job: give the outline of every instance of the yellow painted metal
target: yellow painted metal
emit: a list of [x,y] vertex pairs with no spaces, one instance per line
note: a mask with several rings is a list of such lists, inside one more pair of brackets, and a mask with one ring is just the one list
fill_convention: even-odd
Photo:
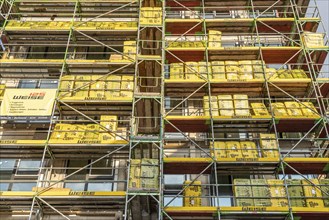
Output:
[[166,21],[164,22],[169,23],[182,23],[180,22],[189,23],[197,23],[203,21],[202,19],[177,19],[169,18],[164,20]]
[[303,207],[292,207],[292,212],[297,213],[306,213],[304,212],[311,213],[328,213],[329,216],[329,208],[319,208]]
[[[223,79],[210,79],[210,83],[216,84],[227,83],[233,83],[231,84],[242,83],[252,84],[259,83],[263,83],[266,81],[262,79],[239,79],[235,80]],[[311,81],[311,79],[298,79],[300,78],[292,79],[272,79],[272,78],[268,80],[273,83],[294,83],[298,84],[299,83],[310,83]],[[194,83],[201,83],[205,81],[200,79],[192,80],[183,80],[171,79],[165,79],[165,83],[169,84],[174,83],[179,83],[184,84],[189,83],[187,84]],[[329,81],[329,79],[319,79],[318,82],[326,82],[325,80]]]
[[311,81],[312,80],[308,78],[308,79],[297,78],[293,79],[279,79],[277,78],[275,79],[272,78],[268,80],[273,83],[310,83]]
[[48,63],[46,64],[53,63],[62,63],[65,61],[62,59],[0,59],[0,63]]
[[267,207],[251,206],[248,206],[244,207],[220,207],[220,212],[225,212],[227,213],[232,212],[236,212],[253,213],[258,213],[275,212],[288,212],[289,210],[288,208],[284,207]]
[[186,48],[172,47],[168,47],[167,50],[172,51],[205,51],[205,47],[190,47]]
[[[60,64],[64,62],[65,61],[61,59],[0,59],[0,63],[40,63],[49,64],[56,63]],[[76,59],[78,60],[65,60],[66,63],[69,64],[109,64],[113,64],[117,63],[122,64],[132,63],[134,61],[128,60],[85,60],[80,60]]]
[[0,140],[0,145],[44,145],[46,142],[46,140]]
[[166,116],[165,118],[168,120],[209,120],[210,118],[210,116]]
[[288,163],[329,163],[329,158],[284,158],[284,161]]
[[284,115],[286,116],[278,116],[274,118],[279,119],[298,119],[302,120],[305,119],[303,120],[308,119],[312,119],[316,120],[321,118],[321,116],[317,115],[312,115],[306,116],[308,115],[304,116],[306,115],[300,116],[290,116]]
[[[263,119],[270,120],[271,118],[271,116],[266,116],[266,115],[264,116],[249,116],[245,117],[231,116],[214,116],[213,119],[216,120],[236,119],[246,119],[250,118],[254,119],[265,120]],[[166,116],[165,118],[168,120],[210,120],[210,116]]]
[[[272,21],[273,22],[294,22],[294,18],[259,18],[255,19],[251,18],[225,18],[221,19],[205,19],[205,22],[208,23],[219,23],[217,22],[226,23],[250,23],[254,21],[254,20],[266,22]],[[167,24],[168,23],[185,23],[192,22],[192,23],[196,22],[200,22],[203,20],[201,19],[175,19],[169,18],[165,20]],[[315,22],[321,20],[318,18],[300,18],[300,20],[305,21]]]
[[[272,212],[287,213],[289,212],[289,208],[283,207],[259,207],[255,206],[237,207],[223,207],[225,206],[219,207],[204,206],[202,207],[169,207],[165,208],[165,211],[169,213],[192,213],[190,214],[203,212],[204,213],[214,213],[218,211],[218,210],[222,213],[234,213],[238,212],[247,213],[253,214],[251,213],[263,213]],[[321,211],[323,212],[325,210],[317,210],[318,212]]]
[[[216,162],[219,163],[233,163],[233,164],[237,162],[252,162],[271,163],[275,163],[279,162],[279,159],[277,158],[273,158],[269,157],[267,158],[220,158],[220,160]],[[188,158],[176,157],[173,157],[169,158],[164,158],[164,163],[211,163],[213,160],[210,158]]]
[[165,211],[169,213],[200,213],[198,212],[207,213],[213,213],[217,211],[219,209],[216,207],[205,206],[201,207],[169,207],[165,208]]
[[[234,213],[238,212],[254,214],[257,213],[271,213],[275,212],[280,213],[288,213],[290,208],[286,207],[258,207],[254,206],[248,207],[249,206],[243,207],[218,207],[204,206],[202,207],[169,207],[165,208],[165,211],[169,213],[192,213],[190,214],[203,212],[204,213],[214,213],[218,211],[218,210],[222,213]],[[292,207],[292,212],[297,213],[328,213],[329,215],[329,208],[319,208],[297,207]]]
[[36,31],[40,32],[51,31],[70,31],[71,25],[75,29],[80,31],[97,30],[99,31],[104,30],[109,30],[113,31],[117,30],[124,31],[137,31],[137,22],[127,21],[128,22],[116,21],[107,22],[103,21],[95,21],[81,22],[77,21],[73,23],[73,26],[71,21],[16,21],[12,20],[7,23],[6,28],[5,26],[6,31]]
[[[70,191],[64,190],[62,191],[59,189],[55,191],[46,191],[40,194],[40,196],[54,196],[52,197],[60,196],[71,197],[76,196],[83,197],[96,196],[94,197],[110,196],[114,196],[118,197],[125,196],[127,192],[123,191]],[[33,197],[38,192],[28,191],[0,191],[0,196],[5,197]]]
[[165,79],[165,83],[168,84],[174,84],[172,83],[178,84],[176,83],[183,84],[198,83],[204,83],[205,81],[201,79],[195,79],[191,80],[187,79],[181,80],[183,79]]
[[213,160],[210,158],[188,158],[176,157],[173,157],[169,158],[163,158],[164,163],[211,163]]

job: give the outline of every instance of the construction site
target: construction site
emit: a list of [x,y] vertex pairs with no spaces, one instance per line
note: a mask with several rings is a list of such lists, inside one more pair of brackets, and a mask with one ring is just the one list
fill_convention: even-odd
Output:
[[0,0],[0,220],[37,220],[77,219],[90,220],[324,220],[329,218],[329,63],[327,57],[329,50],[329,39],[316,0]]

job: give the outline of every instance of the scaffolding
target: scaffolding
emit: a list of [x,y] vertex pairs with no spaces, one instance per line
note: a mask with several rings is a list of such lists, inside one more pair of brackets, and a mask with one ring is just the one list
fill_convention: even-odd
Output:
[[[133,219],[262,219],[323,219],[329,215],[328,191],[329,153],[329,76],[327,70],[329,66],[325,61],[329,50],[327,33],[317,33],[318,29],[325,30],[315,0],[224,0],[220,1],[204,0],[56,0],[48,1],[26,0],[0,0],[0,16],[0,103],[4,104],[6,91],[18,89],[51,90],[56,93],[49,116],[10,117],[0,116],[0,174],[1,218],[8,219]],[[309,40],[316,32],[317,44]],[[296,189],[304,193],[296,195]]]

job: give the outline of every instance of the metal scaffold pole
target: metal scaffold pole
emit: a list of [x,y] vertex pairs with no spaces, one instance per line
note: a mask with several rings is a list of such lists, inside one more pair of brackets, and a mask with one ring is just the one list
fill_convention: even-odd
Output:
[[316,0],[41,0],[0,0],[0,214],[1,218],[39,220],[43,219],[142,220],[241,220],[245,219],[280,220],[309,220],[326,219],[329,214],[329,147],[329,81],[327,77],[329,41]]

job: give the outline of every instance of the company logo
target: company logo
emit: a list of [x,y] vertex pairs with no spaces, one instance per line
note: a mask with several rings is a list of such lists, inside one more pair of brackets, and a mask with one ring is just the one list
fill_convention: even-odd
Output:
[[44,99],[46,93],[44,92],[33,92],[28,95],[15,95],[14,94],[13,99],[30,100],[40,100]]

